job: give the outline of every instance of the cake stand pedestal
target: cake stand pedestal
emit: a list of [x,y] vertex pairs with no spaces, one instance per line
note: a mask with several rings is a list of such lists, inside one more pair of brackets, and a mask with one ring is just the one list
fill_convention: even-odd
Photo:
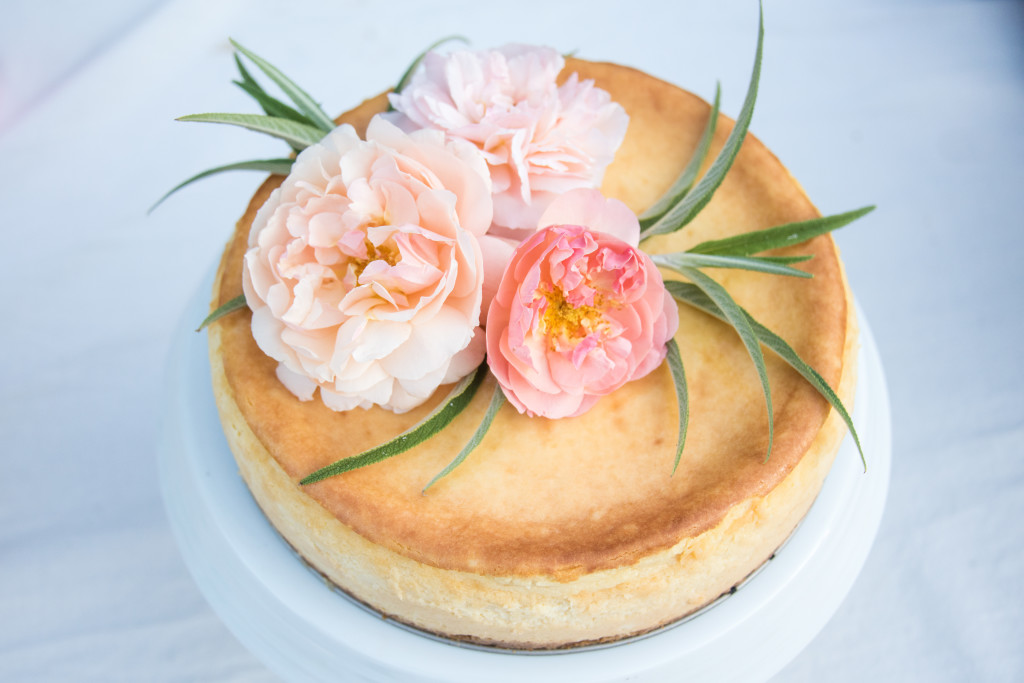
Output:
[[398,625],[355,603],[307,567],[268,523],[243,482],[222,433],[212,393],[205,335],[192,331],[205,314],[212,278],[207,278],[188,307],[179,326],[169,360],[159,458],[161,485],[167,512],[185,562],[206,599],[237,638],[270,669],[289,681],[479,681],[544,683],[550,681],[755,681],[769,678],[797,655],[832,617],[858,575],[878,529],[887,492],[891,457],[890,409],[883,369],[868,323],[860,311],[861,346],[854,418],[870,466],[865,474],[852,440],[847,436],[815,505],[784,547],[737,591],[690,618],[648,635],[613,645],[558,652],[521,653],[463,646]]

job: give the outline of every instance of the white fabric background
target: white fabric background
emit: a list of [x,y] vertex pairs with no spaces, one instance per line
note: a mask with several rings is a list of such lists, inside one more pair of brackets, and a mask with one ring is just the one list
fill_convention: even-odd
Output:
[[[223,127],[175,123],[174,116],[203,111],[251,110],[244,95],[233,88],[229,35],[269,58],[337,112],[392,84],[418,50],[444,34],[462,33],[480,47],[515,41],[549,44],[584,57],[631,64],[710,98],[717,78],[724,84],[724,112],[736,115],[745,89],[754,47],[757,7],[752,0],[706,3],[523,0],[498,6],[469,0],[366,2],[157,0],[86,3],[7,0],[0,7],[0,211],[4,239],[0,269],[0,681],[268,681],[273,677],[238,644],[202,599],[178,555],[159,497],[155,455],[164,357],[184,303],[213,261],[260,177],[254,174],[221,175],[186,190],[148,217],[146,209],[177,181],[212,165],[280,153],[280,143]],[[873,327],[888,374],[895,429],[889,504],[874,548],[848,599],[816,640],[777,677],[781,681],[1009,681],[1024,678],[1024,363],[1021,359],[1024,145],[1024,4],[971,0],[816,2],[767,2],[764,71],[752,131],[772,148],[826,214],[876,202],[878,211],[838,234],[852,285]]]

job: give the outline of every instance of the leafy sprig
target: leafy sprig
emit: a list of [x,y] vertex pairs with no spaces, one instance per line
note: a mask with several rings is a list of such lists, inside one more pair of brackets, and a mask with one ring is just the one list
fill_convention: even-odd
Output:
[[774,249],[787,247],[802,243],[817,236],[828,233],[849,224],[874,210],[875,206],[867,206],[848,212],[799,222],[789,223],[771,228],[746,233],[722,239],[703,242],[689,249],[688,253],[727,256],[746,256]]
[[684,449],[689,419],[689,408],[688,391],[684,367],[677,343],[674,338],[667,341],[666,360],[672,376],[677,398],[678,422],[678,436],[672,472],[674,474],[678,467]]
[[[317,142],[335,127],[334,122],[311,96],[272,64],[235,41],[230,40],[236,50],[235,61],[241,79],[232,81],[259,104],[265,114],[225,113],[221,112],[179,116],[178,121],[215,123],[237,126],[283,140],[297,153]],[[164,195],[151,207],[150,212],[176,192],[198,180],[223,172],[238,170],[253,170],[286,176],[290,172],[294,158],[277,158],[229,163],[200,172],[181,182]],[[290,106],[267,92],[246,68],[239,54],[245,56],[276,84],[295,106]]]
[[[453,419],[464,410],[476,393],[487,372],[482,363],[471,373],[457,383],[445,399],[420,422],[387,442],[354,456],[339,460],[312,473],[301,480],[300,484],[305,485],[315,483],[324,479],[385,460],[408,450],[428,439],[450,424]],[[459,454],[464,459],[468,452],[464,449],[465,455]]]
[[683,270],[703,268],[727,268],[804,278],[811,278],[809,273],[790,267],[788,263],[801,262],[811,258],[802,256],[792,257],[754,257],[715,255],[687,252],[677,252],[665,254],[654,254],[650,256],[657,265],[684,274]]
[[[315,99],[274,65],[231,38],[231,43],[237,51],[234,57],[240,79],[232,81],[259,104],[264,114],[225,113],[221,112],[180,116],[177,121],[214,123],[237,126],[283,140],[297,153],[317,142],[336,127],[334,122]],[[163,196],[150,208],[150,212],[173,194],[196,181],[222,172],[238,170],[254,170],[287,176],[294,162],[293,157],[229,163],[197,173],[174,187]],[[427,54],[446,42],[455,41],[467,42],[465,37],[454,35],[440,39],[427,48],[411,63],[393,90],[396,94],[402,91]],[[246,57],[277,85],[295,106],[291,106],[271,94],[252,76],[239,55]]]
[[504,394],[500,386],[496,385],[487,410],[483,419],[469,441],[454,459],[424,487],[423,493],[439,480],[446,476],[465,460],[468,455],[478,446],[485,436],[498,412],[506,401]]
[[[447,42],[455,41],[463,43],[469,43],[468,39],[460,35],[452,35],[440,39],[431,44],[418,55],[410,64],[393,89],[394,94],[401,93],[407,86],[413,76],[425,58],[429,53]],[[393,108],[389,103],[388,110],[393,112]]]
[[276,117],[289,119],[303,123],[312,123],[307,117],[290,106],[267,93],[258,82],[249,73],[237,52],[234,57],[241,79],[232,82],[238,86],[245,92],[255,99],[267,115]]
[[[677,231],[689,223],[707,204],[724,179],[739,152],[752,118],[758,90],[763,49],[764,27],[762,6],[759,17],[758,37],[753,69],[744,102],[733,127],[720,151],[706,173],[694,187],[673,203],[672,207],[641,231],[641,242],[653,236]],[[688,173],[684,168],[683,175]]]
[[765,461],[769,459],[771,454],[774,434],[774,423],[771,390],[764,359],[758,340],[746,316],[722,285],[696,268],[683,267],[678,271],[686,277],[708,297],[721,311],[726,320],[738,333],[754,364],[761,384],[766,403],[769,434],[769,441]]
[[204,113],[182,116],[176,120],[186,122],[202,122],[224,124],[237,126],[284,140],[292,146],[302,149],[319,141],[323,133],[317,128],[308,124],[278,117],[254,114],[224,113]]
[[[310,124],[325,133],[329,132],[335,128],[334,121],[311,96],[274,66],[232,39],[231,42],[235,49],[247,57],[265,74],[278,85],[281,89],[292,101]],[[242,80],[246,78],[245,73]]]
[[690,160],[676,180],[666,193],[650,207],[638,216],[639,221],[642,231],[650,229],[673,208],[690,192],[707,155],[716,129],[719,115],[721,92],[721,84],[716,84],[715,96],[708,119],[697,146]]
[[[795,370],[822,395],[844,420],[859,451],[865,471],[867,467],[865,456],[852,419],[842,402],[827,383],[812,367],[802,360],[787,342],[756,320],[745,309],[740,308],[750,327],[760,342],[774,352]],[[726,316],[716,303],[694,284],[675,281],[668,281],[666,286],[670,293],[679,301],[694,307],[727,323]]]
[[196,181],[218,173],[234,170],[253,170],[267,172],[272,174],[287,175],[291,169],[294,160],[287,158],[276,158],[238,162],[215,167],[201,172],[181,182],[166,193],[150,208],[150,212],[177,191]]
[[222,304],[208,315],[200,324],[196,330],[198,332],[223,317],[235,311],[243,309],[247,307],[247,305],[244,294],[237,296]]
[[[652,260],[658,265],[686,277],[690,282],[685,290],[679,290],[678,283],[670,282],[665,284],[678,300],[712,314],[731,325],[739,335],[753,362],[764,393],[768,417],[769,439],[766,460],[771,456],[774,432],[771,392],[760,344],[764,344],[784,358],[835,407],[850,428],[859,450],[860,445],[844,406],[824,380],[811,368],[778,336],[755,321],[732,297],[724,287],[702,272],[701,268],[734,268],[771,274],[810,278],[811,274],[789,266],[808,260],[812,256],[751,256],[761,252],[795,245],[844,226],[874,210],[874,205],[848,212],[745,233],[728,238],[703,242],[684,252],[651,255]],[[680,291],[686,292],[687,296],[679,296]]]

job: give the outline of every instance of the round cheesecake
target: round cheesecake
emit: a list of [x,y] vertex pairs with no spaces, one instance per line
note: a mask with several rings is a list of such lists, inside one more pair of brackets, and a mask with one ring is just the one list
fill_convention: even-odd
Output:
[[[677,341],[687,374],[690,415],[686,447],[673,474],[678,421],[675,389],[667,365],[603,398],[582,416],[555,420],[522,415],[506,403],[481,444],[463,464],[424,493],[424,487],[467,443],[484,415],[494,383],[490,376],[469,407],[446,429],[419,446],[386,461],[304,487],[297,482],[319,468],[385,442],[420,421],[448,392],[444,386],[424,405],[400,416],[379,408],[334,413],[318,400],[301,402],[276,379],[274,362],[253,341],[248,310],[219,319],[208,331],[213,385],[224,430],[242,475],[267,518],[304,559],[340,588],[388,617],[449,638],[521,649],[559,648],[618,639],[645,632],[688,615],[733,588],[768,559],[803,518],[818,493],[846,430],[842,421],[814,389],[778,357],[765,352],[775,411],[775,441],[768,461],[768,420],[761,385],[747,352],[733,328],[682,304]],[[757,320],[784,338],[851,406],[855,382],[856,326],[851,298],[833,239],[825,235],[777,254],[813,254],[801,267],[814,275],[810,280],[732,270],[708,270]],[[684,90],[627,67],[569,59],[564,73],[593,79],[631,116],[627,135],[604,179],[602,191],[640,212],[657,200],[688,162],[711,111],[707,103]],[[648,252],[679,251],[703,241],[819,216],[797,183],[767,148],[749,134],[730,172],[708,206],[684,230],[644,242]],[[223,255],[213,295],[214,307],[242,293],[242,260],[255,213],[282,179],[272,175],[253,197]],[[388,105],[382,94],[338,118],[363,132],[370,118]],[[724,141],[733,123],[721,115],[709,161]]]

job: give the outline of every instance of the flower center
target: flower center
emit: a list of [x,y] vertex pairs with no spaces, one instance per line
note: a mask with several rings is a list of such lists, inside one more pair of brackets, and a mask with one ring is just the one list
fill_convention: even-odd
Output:
[[358,281],[366,267],[371,263],[375,261],[383,261],[390,266],[395,266],[398,262],[400,255],[396,248],[385,243],[378,246],[373,245],[368,238],[364,240],[367,253],[367,258],[362,258],[350,257],[347,266]]
[[[582,339],[602,329],[606,324],[602,311],[598,306],[586,305],[574,306],[566,300],[563,291],[558,286],[541,293],[547,299],[548,305],[541,319],[541,332],[547,336],[554,351],[560,345],[567,344],[573,346]],[[596,298],[595,303],[600,305],[600,300]]]

